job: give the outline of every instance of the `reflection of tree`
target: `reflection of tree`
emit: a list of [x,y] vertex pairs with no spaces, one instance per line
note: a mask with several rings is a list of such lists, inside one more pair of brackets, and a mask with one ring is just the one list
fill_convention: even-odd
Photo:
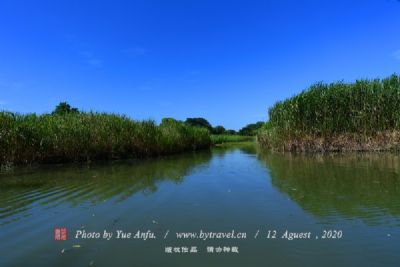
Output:
[[338,215],[353,218],[360,218],[372,224],[378,223],[388,215],[398,218],[400,214],[400,155],[388,154],[358,154],[340,155],[336,154],[326,155],[304,155],[265,153],[259,153],[259,158],[264,161],[269,169],[272,183],[277,188],[288,195],[304,209],[317,216],[323,217]]
[[171,181],[179,184],[193,169],[209,162],[211,155],[210,151],[171,156],[159,159],[139,160],[99,164],[88,167],[80,167],[76,165],[56,168],[50,167],[33,170],[26,169],[12,175],[0,175],[0,220],[19,214],[37,205],[58,205],[64,203],[75,205],[85,202],[100,203],[107,199],[114,198],[118,202],[128,198],[138,192],[149,194],[157,191],[157,183],[163,181]]

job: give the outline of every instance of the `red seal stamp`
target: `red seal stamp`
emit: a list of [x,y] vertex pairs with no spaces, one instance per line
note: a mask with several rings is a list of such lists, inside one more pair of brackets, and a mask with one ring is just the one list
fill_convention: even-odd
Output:
[[67,239],[67,234],[68,232],[66,227],[63,227],[59,228],[55,228],[54,231],[54,240],[57,241],[66,241]]

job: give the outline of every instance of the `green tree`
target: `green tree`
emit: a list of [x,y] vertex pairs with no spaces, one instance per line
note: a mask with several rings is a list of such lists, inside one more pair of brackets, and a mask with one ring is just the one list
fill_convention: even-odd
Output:
[[238,133],[234,130],[230,129],[228,130],[226,130],[225,133],[231,135],[235,135]]
[[78,114],[79,112],[80,111],[76,108],[72,107],[66,102],[60,102],[56,107],[52,114],[58,115],[73,114]]
[[239,134],[245,136],[252,136],[256,135],[258,130],[264,125],[264,122],[260,121],[259,122],[251,124],[246,125],[246,126],[239,130]]
[[203,127],[208,129],[208,130],[212,131],[212,127],[211,125],[206,119],[202,118],[187,118],[185,122],[187,124],[193,126]]
[[215,134],[223,134],[227,131],[226,130],[223,126],[219,125],[217,126],[212,129],[212,133]]

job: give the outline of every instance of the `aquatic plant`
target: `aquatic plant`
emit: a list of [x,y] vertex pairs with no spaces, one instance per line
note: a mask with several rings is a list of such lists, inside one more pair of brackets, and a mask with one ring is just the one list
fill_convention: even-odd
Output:
[[211,142],[208,130],[187,125],[181,122],[162,123],[158,126],[155,122],[150,120],[142,121],[136,121],[122,115],[101,113],[66,113],[62,115],[52,114],[37,115],[33,114],[22,115],[8,112],[0,112],[0,164],[5,166],[11,164],[23,164],[37,162],[57,162],[88,161],[98,159],[106,159],[156,156],[209,147]]
[[318,83],[297,95],[283,101],[278,102],[269,109],[269,120],[264,126],[258,137],[259,142],[264,145],[275,148],[293,143],[294,139],[297,143],[307,139],[307,143],[320,138],[324,142],[335,137],[344,135],[347,140],[354,139],[359,141],[368,137],[375,136],[388,131],[399,130],[400,126],[400,76],[395,74],[385,79],[365,80],[359,80],[354,83],[339,82],[328,84]]

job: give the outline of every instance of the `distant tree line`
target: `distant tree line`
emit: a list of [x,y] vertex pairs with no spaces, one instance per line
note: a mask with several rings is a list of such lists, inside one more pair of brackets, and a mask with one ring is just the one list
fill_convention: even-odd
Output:
[[242,128],[238,131],[227,129],[220,125],[218,125],[214,127],[204,118],[187,118],[185,122],[187,124],[193,126],[203,127],[208,129],[212,134],[221,135],[223,134],[234,135],[253,136],[257,134],[257,132],[264,124],[264,122],[260,121],[255,123],[249,124]]
[[[202,127],[208,129],[211,134],[220,135],[226,134],[229,135],[233,135],[252,136],[256,135],[258,130],[265,124],[261,121],[255,123],[249,124],[237,131],[230,129],[226,129],[222,125],[218,125],[214,127],[204,118],[198,117],[196,118],[187,118],[184,123],[191,126]],[[60,102],[52,113],[54,115],[77,114],[81,112],[76,108],[71,106],[66,102]],[[172,120],[175,121],[175,119],[171,118],[164,118],[163,121],[168,121]]]
[[255,123],[246,125],[246,126],[239,130],[239,134],[241,135],[248,136],[252,136],[256,135],[258,131],[265,123],[262,121],[260,121]]

